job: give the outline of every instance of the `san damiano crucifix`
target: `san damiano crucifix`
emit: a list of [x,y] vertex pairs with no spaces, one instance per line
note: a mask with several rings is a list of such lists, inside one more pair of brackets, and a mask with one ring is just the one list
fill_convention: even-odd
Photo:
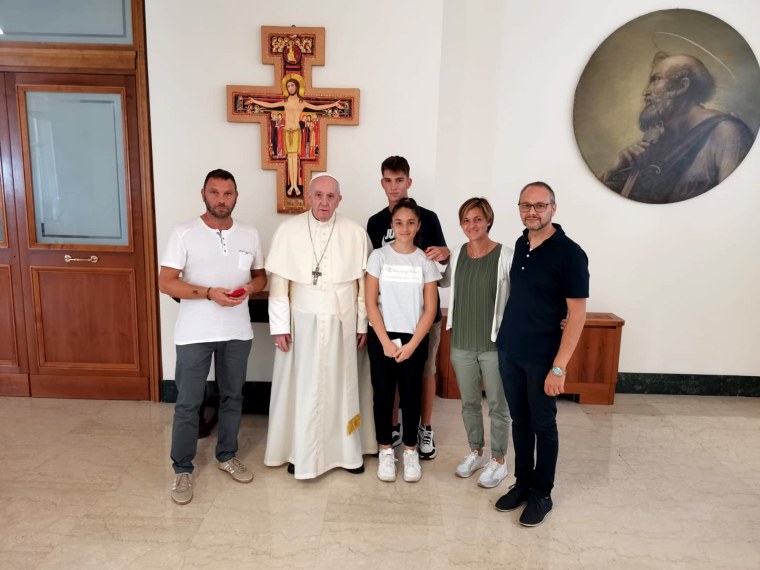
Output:
[[327,127],[334,124],[357,125],[359,121],[359,90],[347,88],[313,88],[311,84],[312,65],[324,66],[325,28],[311,28],[263,26],[261,34],[262,63],[275,66],[275,85],[268,87],[227,85],[227,113],[229,122],[255,122],[261,124],[261,156],[263,169],[277,170],[277,211],[283,213],[301,213],[307,209],[303,193],[314,171],[319,172],[327,170]]

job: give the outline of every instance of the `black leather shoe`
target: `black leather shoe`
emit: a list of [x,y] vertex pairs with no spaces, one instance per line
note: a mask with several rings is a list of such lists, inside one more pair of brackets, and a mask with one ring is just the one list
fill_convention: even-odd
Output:
[[351,469],[345,468],[344,468],[348,473],[355,474],[361,474],[365,472],[365,470],[364,465],[359,466],[361,467]]
[[519,486],[516,484],[511,486],[509,492],[498,499],[495,505],[496,510],[503,512],[509,512],[514,510],[527,503],[530,496],[530,492],[527,488]]
[[294,474],[295,470],[295,468],[294,464],[290,463],[288,463],[288,465],[287,470],[289,474]]

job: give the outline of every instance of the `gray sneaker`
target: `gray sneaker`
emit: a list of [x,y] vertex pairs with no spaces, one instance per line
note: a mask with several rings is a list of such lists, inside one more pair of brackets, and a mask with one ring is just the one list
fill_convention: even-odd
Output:
[[246,466],[236,457],[232,457],[231,459],[223,463],[218,463],[218,468],[229,473],[234,480],[243,483],[249,483],[253,480],[254,476],[252,472],[248,470]]
[[171,491],[171,496],[174,502],[180,505],[188,504],[193,498],[192,479],[192,474],[188,472],[184,472],[176,474]]

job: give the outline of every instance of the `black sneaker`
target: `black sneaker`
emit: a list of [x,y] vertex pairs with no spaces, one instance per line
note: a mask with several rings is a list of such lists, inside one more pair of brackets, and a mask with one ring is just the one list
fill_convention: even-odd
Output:
[[420,425],[418,433],[418,450],[420,459],[425,460],[433,460],[437,455],[437,451],[434,438],[434,432],[431,426],[426,426]]
[[360,467],[356,468],[344,468],[345,471],[352,474],[362,474],[366,471],[365,470],[363,463]]
[[503,512],[510,512],[527,503],[530,496],[530,492],[529,489],[513,484],[507,494],[498,499],[495,505],[496,510]]
[[542,524],[545,519],[552,509],[553,504],[550,497],[542,497],[535,494],[531,493],[526,506],[519,520],[521,525],[529,527],[534,527]]

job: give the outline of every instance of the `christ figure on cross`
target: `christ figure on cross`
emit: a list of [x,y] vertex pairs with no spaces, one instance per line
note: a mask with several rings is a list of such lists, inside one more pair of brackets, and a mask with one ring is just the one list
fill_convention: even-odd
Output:
[[319,105],[310,103],[304,100],[303,78],[296,74],[290,74],[283,79],[285,86],[283,93],[287,98],[282,102],[270,102],[253,99],[253,103],[267,109],[284,109],[284,144],[287,156],[287,168],[290,181],[286,194],[290,196],[301,196],[301,191],[298,187],[298,178],[300,162],[301,142],[301,133],[300,118],[304,110],[320,111],[333,108],[342,109],[348,105],[341,101]]

